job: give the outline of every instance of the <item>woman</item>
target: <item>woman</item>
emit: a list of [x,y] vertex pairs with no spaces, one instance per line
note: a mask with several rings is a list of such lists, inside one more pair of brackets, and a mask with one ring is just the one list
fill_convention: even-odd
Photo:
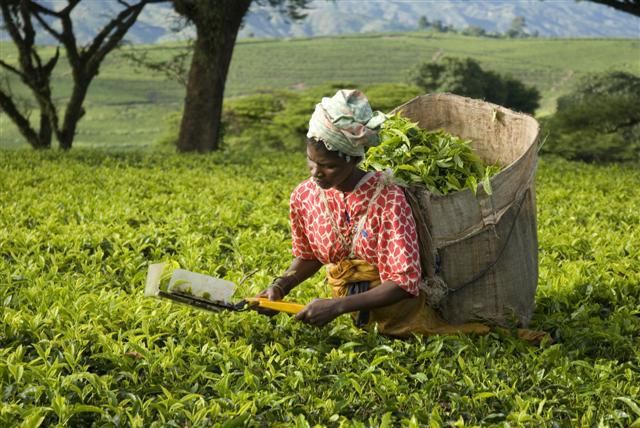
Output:
[[368,173],[357,167],[364,155],[364,147],[378,144],[378,130],[386,117],[380,112],[373,112],[365,95],[357,90],[340,90],[331,98],[325,98],[317,105],[309,123],[307,138],[307,161],[311,177],[297,186],[290,198],[290,214],[294,260],[284,274],[276,279],[260,296],[280,301],[295,287],[326,265],[328,282],[332,287],[332,299],[313,299],[295,318],[315,326],[323,326],[344,313],[352,313],[357,326],[377,325],[380,332],[395,336],[404,336],[414,333],[430,334],[454,332],[485,332],[489,329],[482,324],[447,325],[426,303],[424,293],[420,290],[421,271],[415,222],[402,190],[384,172]]

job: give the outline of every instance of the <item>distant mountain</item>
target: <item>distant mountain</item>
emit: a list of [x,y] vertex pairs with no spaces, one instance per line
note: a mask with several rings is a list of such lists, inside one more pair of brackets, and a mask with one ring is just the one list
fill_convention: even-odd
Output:
[[421,15],[431,22],[439,20],[444,24],[461,30],[469,26],[478,26],[489,32],[504,32],[509,29],[514,18],[520,16],[525,18],[526,29],[532,34],[536,33],[543,37],[594,37],[617,38],[640,38],[640,18],[621,12],[609,7],[586,1],[564,0],[491,0],[487,1],[471,0],[467,1],[453,0],[339,0],[333,1],[314,0],[305,20],[293,23],[287,22],[270,8],[263,6],[254,6],[245,20],[245,25],[239,36],[273,37],[312,36],[367,32],[416,31]]
[[[469,26],[482,27],[485,31],[503,33],[508,29],[516,16],[524,17],[527,32],[544,37],[575,37],[640,38],[640,19],[609,7],[586,1],[564,0],[464,0],[314,0],[308,10],[306,19],[291,23],[271,8],[254,4],[246,18],[239,37],[307,37],[353,33],[413,31],[417,29],[419,20],[423,16],[430,22],[440,21],[445,25],[461,30]],[[127,36],[127,40],[132,43],[154,43],[193,37],[193,28],[187,28],[177,33],[171,30],[178,25],[179,19],[168,2],[147,6]],[[78,5],[73,14],[78,41],[85,42],[91,39],[102,25],[121,8],[118,2],[111,0],[84,0]],[[54,8],[61,8],[65,3],[58,0],[43,0],[42,3]],[[50,37],[40,37],[37,42],[45,44],[55,43]],[[8,35],[0,30],[0,39],[6,40]]]

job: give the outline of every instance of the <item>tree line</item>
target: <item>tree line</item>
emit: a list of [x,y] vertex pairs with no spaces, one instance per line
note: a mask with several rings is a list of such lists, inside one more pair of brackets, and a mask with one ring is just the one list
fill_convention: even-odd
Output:
[[521,16],[514,17],[509,28],[504,33],[496,32],[489,32],[477,25],[470,25],[460,30],[451,25],[447,25],[440,20],[429,21],[425,14],[418,19],[418,30],[423,31],[432,31],[438,33],[455,33],[468,36],[500,38],[502,37],[511,38],[520,38],[539,37],[538,30],[531,32],[526,28],[526,22],[525,17]]

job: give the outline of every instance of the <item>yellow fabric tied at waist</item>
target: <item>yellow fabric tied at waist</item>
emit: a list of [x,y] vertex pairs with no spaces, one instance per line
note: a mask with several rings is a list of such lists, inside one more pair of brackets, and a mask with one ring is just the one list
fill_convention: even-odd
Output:
[[381,283],[379,273],[377,268],[363,260],[355,259],[350,260],[346,260],[333,264],[327,265],[327,282],[332,288],[332,294],[334,298],[346,296],[348,292],[347,284],[356,282],[369,281],[369,288],[373,288]]
[[[418,296],[404,299],[391,305],[371,310],[368,324],[364,328],[370,327],[374,324],[378,324],[378,331],[389,336],[404,337],[414,334],[432,335],[439,334],[474,333],[487,333],[490,329],[486,325],[478,323],[470,323],[455,325],[449,324],[440,317],[437,312],[427,305],[425,293],[421,291]],[[344,260],[338,263],[327,265],[327,283],[332,287],[332,294],[334,298],[343,297],[348,294],[348,284],[356,282],[370,281],[369,289],[377,287],[381,282],[377,268],[362,260]],[[356,317],[357,313],[351,315]]]

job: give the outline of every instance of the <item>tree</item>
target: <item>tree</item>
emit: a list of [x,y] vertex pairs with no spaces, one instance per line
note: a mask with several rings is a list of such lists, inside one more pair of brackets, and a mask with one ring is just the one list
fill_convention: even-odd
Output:
[[[71,149],[78,123],[85,113],[83,103],[93,78],[98,74],[100,66],[106,55],[118,46],[143,9],[148,4],[167,0],[140,0],[134,4],[127,3],[123,0],[118,1],[124,8],[100,30],[92,41],[82,47],[78,46],[71,17],[72,12],[81,0],[68,0],[66,5],[59,10],[50,9],[33,0],[1,0],[0,5],[5,27],[18,51],[18,65],[12,65],[0,59],[0,66],[9,72],[19,77],[32,93],[38,105],[40,117],[38,130],[34,129],[29,120],[28,112],[21,111],[17,101],[8,87],[0,88],[0,107],[16,125],[29,144],[36,149],[51,148],[52,134],[55,134],[61,149]],[[36,29],[46,31],[64,47],[71,70],[73,82],[71,93],[61,121],[51,91],[51,76],[59,58],[59,46],[51,58],[45,61],[41,57],[35,44]]]
[[447,32],[448,28],[441,20],[435,20],[435,21],[431,23],[431,28],[437,32]]
[[465,35],[475,37],[483,37],[487,35],[486,30],[485,29],[479,26],[471,25],[466,27],[462,30],[462,34]]
[[640,105],[637,101],[640,97],[640,77],[626,72],[615,71],[601,74],[589,75],[581,79],[572,92],[558,99],[556,113],[542,123],[550,134],[543,148],[544,152],[557,154],[569,159],[591,162],[634,161],[640,160]]
[[529,87],[512,77],[500,75],[492,71],[486,71],[481,68],[478,62],[470,58],[461,59],[448,57],[437,63],[431,62],[424,62],[420,64],[411,71],[409,78],[412,83],[428,92],[451,92],[456,94],[473,98],[482,99],[520,111],[529,113],[533,113],[538,106],[541,97],[539,91],[534,87]]
[[592,2],[609,6],[621,11],[640,17],[640,0],[586,0]]
[[428,27],[429,29],[430,24],[426,16],[422,15],[419,19],[418,24],[418,29],[421,30],[426,30]]
[[527,34],[525,28],[526,27],[525,18],[521,16],[517,16],[512,20],[511,27],[506,31],[505,35],[510,38],[522,38],[527,37]]
[[462,59],[447,57],[440,62],[424,62],[420,64],[411,72],[410,82],[426,91],[433,92],[451,92],[460,95],[476,98],[483,98],[485,92],[483,78],[483,71],[477,62],[470,58]]
[[[541,95],[535,87],[527,85],[511,76],[497,77],[503,81],[505,97],[502,102],[494,101],[495,102],[501,104],[515,110],[533,114],[540,104]],[[488,89],[488,93],[490,93],[491,89]],[[487,99],[490,99],[489,94]]]
[[[222,106],[226,79],[237,35],[243,19],[253,0],[173,0],[174,10],[194,24],[196,31],[192,60],[188,76],[185,104],[178,140],[178,150],[185,152],[191,151],[206,152],[218,149],[221,126]],[[292,19],[300,19],[304,17],[300,12],[311,0],[256,0],[277,8]]]

